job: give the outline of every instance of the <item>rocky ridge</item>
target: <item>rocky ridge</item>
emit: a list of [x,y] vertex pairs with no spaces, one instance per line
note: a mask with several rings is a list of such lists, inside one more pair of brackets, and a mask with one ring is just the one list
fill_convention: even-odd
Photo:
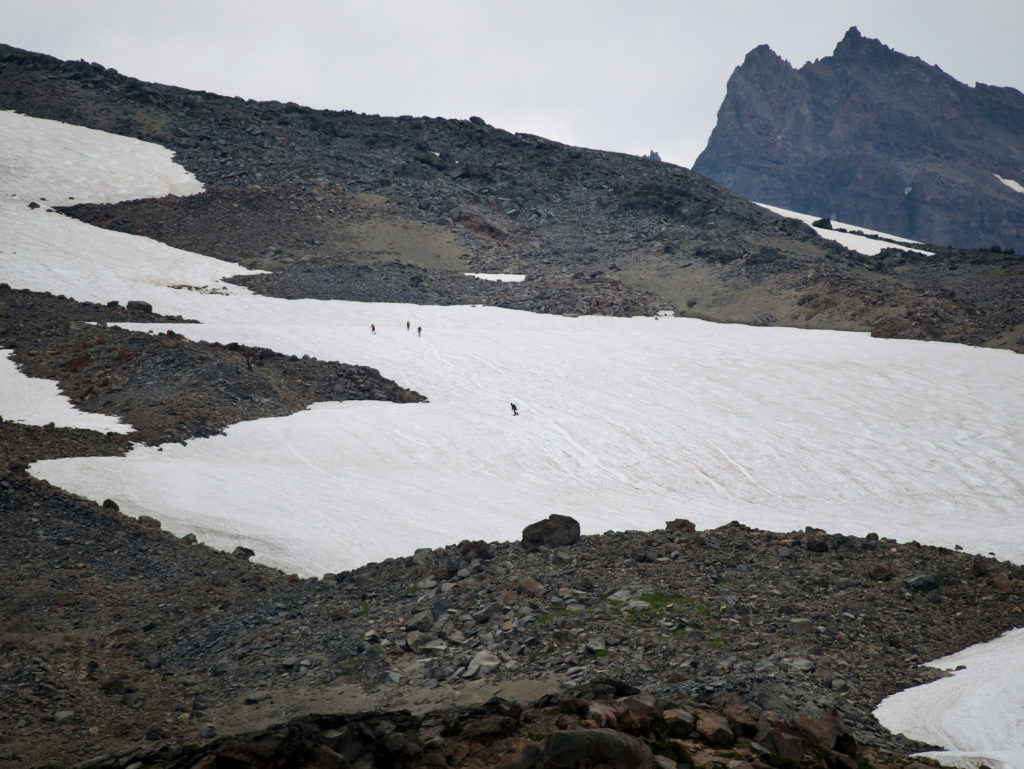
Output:
[[[796,221],[779,218],[686,169],[649,159],[571,147],[531,135],[508,133],[479,119],[451,120],[405,116],[394,118],[315,110],[291,103],[254,102],[137,81],[96,64],[61,60],[0,46],[0,107],[162,143],[207,186],[204,195],[64,209],[70,216],[274,273],[249,280],[256,289],[279,296],[351,297],[353,281],[378,285],[409,279],[406,289],[390,292],[413,302],[493,303],[533,311],[627,315],[665,311],[718,321],[868,331],[878,334],[1024,349],[1023,285],[1019,259],[985,252],[943,249],[934,260],[901,262],[899,249],[875,258],[849,252]],[[460,272],[510,272],[528,274],[531,285],[474,286],[458,279]],[[431,272],[431,279],[407,271],[410,266]]]
[[731,77],[708,145],[693,168],[750,199],[928,242],[978,248],[992,246],[1024,253],[1024,196],[1000,180],[1024,181],[1024,145],[1019,128],[1024,122],[1024,96],[1016,89],[979,84],[969,88],[935,67],[864,36],[854,26],[838,44],[832,55],[795,69],[764,44],[752,50]]

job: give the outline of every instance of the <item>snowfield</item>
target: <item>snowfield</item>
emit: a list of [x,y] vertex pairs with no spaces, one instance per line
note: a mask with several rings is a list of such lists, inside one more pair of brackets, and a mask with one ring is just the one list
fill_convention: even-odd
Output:
[[52,422],[55,427],[89,429],[102,432],[129,433],[133,428],[116,417],[82,411],[74,407],[67,397],[61,394],[56,383],[49,380],[28,377],[21,373],[9,356],[11,350],[0,350],[0,392],[3,396],[0,400],[0,416],[5,420],[32,425],[45,425]]
[[[193,532],[215,548],[252,547],[261,562],[305,575],[317,575],[464,539],[517,540],[524,525],[555,512],[576,516],[585,532],[661,528],[666,520],[685,516],[704,529],[736,519],[753,526],[788,532],[810,525],[853,534],[877,533],[1024,561],[1023,483],[1018,472],[1024,447],[1024,355],[947,344],[873,339],[866,334],[713,324],[686,318],[565,318],[484,307],[441,307],[265,298],[219,280],[244,269],[137,237],[104,231],[26,204],[41,195],[66,198],[61,173],[76,169],[68,185],[79,202],[198,191],[198,184],[150,145],[94,132],[56,141],[69,127],[0,112],[0,186],[9,192],[0,200],[0,281],[90,301],[144,299],[158,312],[198,319],[200,324],[159,325],[195,339],[267,346],[280,352],[366,365],[430,398],[427,404],[323,403],[289,417],[241,423],[212,438],[158,447],[138,446],[125,458],[93,457],[36,462],[33,474],[96,500],[112,497],[128,515],[151,514],[177,535]],[[878,710],[884,724],[959,752],[939,760],[1024,768],[1023,634],[1015,633],[962,654],[967,669],[948,679],[889,698]],[[0,417],[24,412],[28,387],[1,365]],[[223,295],[169,288],[181,284],[222,288]],[[406,331],[407,318],[424,333]]]
[[999,181],[1003,184],[1016,192],[1024,194],[1024,185],[1017,181],[1012,179],[1005,178],[997,174],[994,174]]
[[[870,256],[876,255],[886,248],[894,248],[929,255],[934,253],[911,246],[920,245],[915,241],[859,226],[832,220],[832,226],[850,232],[814,227],[815,231],[819,236],[834,241],[851,250]],[[757,203],[762,207],[784,217],[796,219],[810,225],[821,218],[762,203]],[[870,235],[879,236],[885,240],[868,237]]]

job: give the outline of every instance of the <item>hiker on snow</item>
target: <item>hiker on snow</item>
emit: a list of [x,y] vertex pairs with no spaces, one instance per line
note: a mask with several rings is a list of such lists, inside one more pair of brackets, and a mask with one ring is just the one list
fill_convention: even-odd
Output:
[[518,415],[518,411],[517,407],[515,403],[510,403],[511,407],[512,413],[515,417],[516,416]]

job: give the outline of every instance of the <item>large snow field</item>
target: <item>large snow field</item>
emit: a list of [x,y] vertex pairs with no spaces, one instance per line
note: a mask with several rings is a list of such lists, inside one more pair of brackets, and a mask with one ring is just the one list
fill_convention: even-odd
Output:
[[[240,423],[221,436],[155,448],[138,446],[125,458],[77,458],[37,462],[32,473],[92,499],[114,498],[128,515],[150,514],[178,535],[191,531],[216,548],[247,544],[263,562],[308,576],[465,539],[517,539],[524,525],[556,511],[575,516],[588,534],[608,529],[657,528],[674,517],[690,517],[701,529],[734,520],[783,532],[812,525],[833,531],[911,539],[1024,561],[1019,458],[1024,448],[1024,358],[1008,352],[911,341],[873,339],[864,334],[721,325],[681,318],[564,318],[482,307],[439,307],[268,299],[218,280],[243,269],[129,235],[102,231],[26,204],[51,171],[41,160],[34,171],[2,172],[4,188],[17,188],[19,198],[0,201],[0,281],[92,301],[146,299],[159,311],[202,321],[168,326],[190,338],[261,345],[285,353],[369,365],[431,399],[428,404],[324,403],[289,417]],[[953,695],[887,703],[880,712],[916,737],[965,751],[1011,751],[987,759],[992,766],[1024,766],[1017,742],[1024,731],[1024,674],[1018,661],[1024,638],[1008,635],[1005,644],[980,647],[1002,664],[1002,677],[987,677],[979,655],[949,681],[982,681]],[[86,138],[49,150],[66,166],[66,155],[85,151],[92,166],[76,186],[77,200],[102,199],[137,161],[138,144],[116,137],[100,152]],[[17,157],[20,145],[46,135],[34,120],[29,131],[8,131],[0,158]],[[164,168],[133,194],[169,194],[177,179]],[[936,708],[961,714],[962,732],[941,727]],[[0,417],[22,397],[4,387]],[[217,287],[216,293],[168,287]],[[969,696],[985,698],[981,705],[962,705]]]
[[[224,436],[158,449],[139,447],[126,459],[94,457],[37,462],[34,473],[93,498],[114,497],[128,513],[154,515],[179,535],[201,526],[208,542],[222,548],[247,543],[264,562],[304,574],[320,574],[467,538],[516,539],[523,526],[554,511],[575,516],[589,533],[626,528],[657,528],[673,517],[688,517],[705,527],[734,520],[784,531],[811,525],[862,535],[869,531],[1024,560],[1018,505],[1023,487],[1017,472],[1024,422],[1016,405],[1024,360],[1010,353],[914,342],[885,342],[860,334],[724,326],[688,319],[563,318],[481,307],[438,307],[282,300],[178,291],[175,312],[204,319],[202,324],[157,325],[199,340],[259,344],[287,353],[366,364],[431,399],[426,406],[365,402],[326,404],[293,417],[236,424]],[[422,338],[405,329],[405,320],[424,329]],[[510,401],[518,404],[522,416],[511,417]]]

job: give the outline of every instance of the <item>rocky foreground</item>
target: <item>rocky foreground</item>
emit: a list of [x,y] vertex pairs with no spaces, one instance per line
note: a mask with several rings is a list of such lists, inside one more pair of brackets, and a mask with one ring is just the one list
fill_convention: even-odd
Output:
[[466,542],[315,579],[300,580],[249,562],[250,550],[227,554],[161,531],[157,521],[126,519],[110,500],[101,507],[9,470],[0,481],[0,559],[3,591],[0,680],[0,766],[104,766],[493,766],[535,766],[574,766],[551,757],[571,729],[613,729],[591,734],[648,758],[612,766],[649,766],[654,753],[662,766],[738,761],[762,765],[882,766],[919,746],[887,733],[869,713],[881,697],[942,674],[918,664],[991,637],[1021,623],[1024,569],[988,558],[876,537],[852,537],[813,530],[784,534],[753,530],[738,523],[702,533],[681,519],[656,532],[620,532],[579,538],[572,519],[547,519],[537,532],[515,543]]

